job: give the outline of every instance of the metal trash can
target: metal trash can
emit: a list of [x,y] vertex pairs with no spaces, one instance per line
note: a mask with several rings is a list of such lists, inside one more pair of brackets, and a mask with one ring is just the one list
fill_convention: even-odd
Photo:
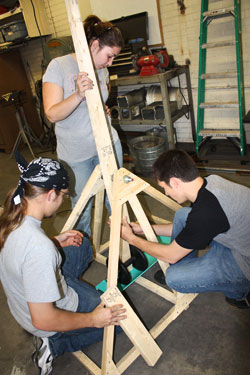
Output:
[[155,136],[142,136],[138,137],[132,139],[128,141],[128,145],[130,153],[133,159],[135,168],[135,172],[147,176],[151,175],[153,163],[159,157],[161,153],[165,151],[165,139],[161,137]]

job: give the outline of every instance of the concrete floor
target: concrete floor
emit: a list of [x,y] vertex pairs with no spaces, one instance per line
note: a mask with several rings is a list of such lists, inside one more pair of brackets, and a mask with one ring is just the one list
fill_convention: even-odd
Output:
[[[141,374],[149,375],[153,374],[178,375],[222,375],[249,374],[250,362],[250,310],[239,310],[226,305],[223,294],[217,293],[200,294],[190,306],[188,310],[182,313],[156,340],[163,352],[157,364],[152,368],[140,357],[124,372],[128,375]],[[0,375],[32,375],[38,373],[31,360],[31,354],[33,350],[32,337],[21,328],[10,314],[2,288],[0,287],[0,306],[1,311],[0,328]],[[134,283],[127,290],[127,295],[134,305],[135,309],[149,330],[173,305],[154,294]],[[206,164],[207,171],[202,170],[204,174],[212,171],[237,182],[250,186],[250,166],[230,163],[220,162],[219,171],[217,163]],[[2,205],[7,191],[17,183],[19,174],[15,161],[4,153],[0,153],[0,166],[1,170],[0,189],[0,205]],[[68,353],[54,361],[53,375],[61,375],[88,374],[89,372],[72,354]],[[70,201],[64,203],[56,217],[44,220],[44,227],[48,234],[52,235],[60,231],[70,212]],[[93,262],[83,277],[94,285],[106,277],[106,268],[100,264]],[[154,214],[169,220],[173,218],[173,214],[151,199],[144,196],[140,197]],[[132,347],[126,335],[122,333],[117,337],[114,356],[115,362]],[[100,342],[84,350],[99,366],[101,358],[102,346]],[[157,264],[145,273],[145,277],[153,280],[153,274],[160,268]],[[30,161],[31,157],[27,150],[22,150],[23,155]],[[38,155],[57,157],[49,152]],[[229,169],[231,173],[221,173],[221,169]],[[243,170],[234,173],[234,168]],[[104,235],[108,236],[107,229]]]

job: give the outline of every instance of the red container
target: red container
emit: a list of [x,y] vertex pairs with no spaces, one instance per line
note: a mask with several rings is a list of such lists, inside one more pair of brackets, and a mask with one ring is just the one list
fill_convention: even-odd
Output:
[[8,9],[0,5],[0,14],[4,14],[4,13],[8,12]]

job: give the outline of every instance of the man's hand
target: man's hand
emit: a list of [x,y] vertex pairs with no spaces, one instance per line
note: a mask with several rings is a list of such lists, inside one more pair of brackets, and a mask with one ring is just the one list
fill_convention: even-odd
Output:
[[105,307],[104,303],[100,303],[92,312],[84,313],[67,311],[57,308],[52,302],[36,303],[27,302],[34,327],[41,330],[62,332],[80,329],[90,327],[102,328],[111,325],[120,325],[120,321],[127,318],[125,314],[126,310],[121,303],[110,307]]
[[144,234],[144,233],[139,223],[134,222],[130,222],[130,225],[135,235],[136,234]]
[[54,239],[58,242],[61,247],[74,246],[78,247],[82,244],[83,234],[80,232],[76,230],[69,230],[65,232],[58,235],[53,238]]
[[122,304],[118,304],[111,307],[105,307],[104,303],[102,302],[92,311],[93,325],[94,327],[98,328],[102,328],[111,325],[120,325],[120,321],[125,319],[128,317],[124,314],[126,311]]
[[130,243],[131,239],[134,235],[132,227],[128,222],[127,219],[127,217],[124,217],[122,221],[121,229],[121,233],[120,234],[121,238],[129,243]]
[[[144,234],[143,230],[141,228],[140,224],[133,222],[128,223],[127,217],[124,217],[122,221],[121,227],[121,231],[120,235],[122,239],[128,242],[129,242],[129,238],[130,238],[134,235],[140,234]],[[109,218],[108,223],[110,226],[111,224],[111,218]]]

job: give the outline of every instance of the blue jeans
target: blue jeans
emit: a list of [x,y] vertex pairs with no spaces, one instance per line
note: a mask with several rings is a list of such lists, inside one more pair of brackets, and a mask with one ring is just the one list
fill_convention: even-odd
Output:
[[[244,299],[250,290],[250,281],[244,275],[235,260],[230,249],[213,240],[209,245],[210,249],[202,257],[197,257],[196,250],[193,251],[185,257],[169,267],[166,272],[166,283],[173,289],[179,292],[184,293],[222,292],[229,298],[237,299],[239,300]],[[174,218],[173,225],[172,240],[178,235],[185,225],[187,217],[192,208],[183,207],[177,211]]]
[[[84,187],[88,181],[94,169],[99,163],[99,159],[97,155],[86,160],[82,162],[68,164],[71,170],[69,173],[71,176],[73,171],[73,176],[70,189],[73,194],[72,201],[73,208],[75,206],[81,194]],[[77,229],[82,231],[89,236],[91,235],[90,223],[91,221],[91,210],[93,202],[93,198],[92,197],[86,205],[82,214],[77,224]],[[122,167],[123,154],[121,145],[120,140],[117,140],[114,146],[117,158],[118,167]],[[110,205],[107,198],[106,200],[106,205],[109,212],[111,212]]]
[[[100,297],[101,293],[91,286],[80,280],[79,279],[85,269],[86,270],[92,257],[92,248],[88,239],[84,238],[81,246],[79,247],[70,246],[62,249],[62,255],[63,259],[62,272],[68,285],[74,289],[78,295],[79,300],[78,305],[77,312],[90,312],[94,310],[97,305],[101,302]],[[73,352],[79,350],[91,344],[102,340],[103,336],[103,329],[99,328],[85,328],[64,332],[59,332],[54,335],[49,337],[49,341],[50,347],[53,357],[61,356],[65,352]]]

